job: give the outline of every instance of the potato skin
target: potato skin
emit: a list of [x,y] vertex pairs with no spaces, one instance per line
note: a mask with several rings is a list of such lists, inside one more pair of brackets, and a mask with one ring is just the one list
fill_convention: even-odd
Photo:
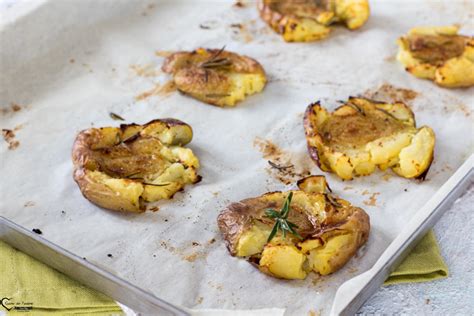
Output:
[[[229,106],[235,106],[235,104],[243,100],[248,96],[262,91],[266,83],[266,76],[263,67],[255,60],[249,57],[223,50],[199,48],[190,52],[184,51],[176,52],[167,57],[163,64],[162,69],[165,73],[171,74],[178,90],[197,99],[209,104],[222,107]],[[209,61],[216,60],[219,62],[209,66]]]
[[[190,149],[180,147],[192,141],[192,129],[187,123],[174,119],[157,119],[142,125],[134,124],[123,124],[118,128],[113,127],[93,128],[81,131],[76,138],[73,146],[72,157],[74,168],[73,177],[85,197],[92,202],[104,208],[117,211],[140,212],[145,211],[145,200],[149,202],[155,201],[154,197],[171,198],[175,192],[182,189],[186,184],[199,182],[200,178],[195,171],[199,168],[199,162]],[[170,169],[180,171],[184,170],[181,174],[176,172],[166,181],[162,179]],[[150,191],[162,190],[157,194],[147,199],[145,195]],[[175,168],[179,165],[173,160],[178,160],[183,169]],[[153,183],[154,181],[165,182],[164,185]]]
[[331,30],[330,25],[339,22],[343,23],[351,30],[359,28],[369,19],[370,11],[368,1],[364,0],[327,0],[316,3],[314,1],[290,0],[283,1],[267,0],[261,0],[257,3],[261,18],[276,32],[282,35],[283,39],[288,42],[305,42],[321,40],[327,37]]
[[459,26],[445,26],[441,27],[419,27],[411,29],[407,35],[400,38],[397,41],[399,48],[397,59],[404,66],[406,71],[419,78],[431,80],[435,82],[438,86],[446,88],[457,88],[470,87],[474,85],[474,38],[472,37],[458,35]]
[[[370,228],[369,216],[360,208],[352,206],[349,202],[336,198],[338,205],[336,206],[327,201],[326,193],[307,192],[294,189],[289,220],[298,226],[297,231],[305,241],[314,240],[320,240],[323,245],[334,236],[342,234],[349,235],[352,242],[348,246],[343,255],[335,254],[331,259],[331,272],[337,271],[345,264],[368,239]],[[288,193],[280,191],[267,193],[258,197],[245,199],[239,202],[233,203],[226,207],[219,215],[217,221],[227,247],[232,256],[243,256],[238,251],[240,239],[253,228],[264,225],[266,231],[270,231],[275,221],[264,216],[267,208],[280,209]],[[301,255],[306,256],[305,248],[300,245],[303,241],[287,236],[286,240],[277,234],[276,238],[263,246],[263,262],[259,263],[262,253],[253,255],[248,259],[252,262],[256,263],[260,270],[275,277],[290,279],[298,279],[306,277],[306,273],[301,274],[301,266],[297,268],[288,263],[289,267],[295,268],[295,274],[277,273],[272,272],[272,267],[267,265],[272,262],[269,256],[286,253],[290,255],[295,254],[298,264],[302,264]],[[283,252],[275,252],[280,248]]]
[[[425,176],[432,162],[435,140],[434,132],[427,126],[416,128],[413,112],[404,103],[389,104],[361,98],[350,97],[347,103],[338,108],[332,113],[327,112],[318,102],[308,105],[303,121],[309,155],[314,160],[321,170],[335,173],[344,180],[349,180],[356,176],[369,175],[378,167],[383,170],[391,168],[402,177],[411,178],[421,178]],[[422,147],[423,142],[430,146]]]

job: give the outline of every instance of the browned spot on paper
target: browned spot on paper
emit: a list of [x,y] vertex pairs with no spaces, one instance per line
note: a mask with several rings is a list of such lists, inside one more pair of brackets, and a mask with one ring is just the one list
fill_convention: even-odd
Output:
[[21,106],[15,103],[12,103],[11,106],[11,108],[13,112],[17,112],[21,110],[22,108]]
[[155,87],[150,90],[143,92],[135,97],[136,101],[140,101],[148,98],[152,96],[158,95],[161,88],[159,84],[156,84]]
[[214,243],[215,243],[216,239],[214,238],[213,238],[209,240],[208,243],[210,245]]
[[11,113],[15,113],[20,111],[24,108],[26,108],[26,106],[23,106],[16,103],[11,103],[9,107],[1,108],[1,114],[5,115]]
[[196,301],[197,304],[201,304],[203,301],[203,297],[201,296],[202,297],[198,297]]
[[391,56],[386,57],[385,56],[384,61],[389,62],[394,62],[396,61],[396,57],[395,55],[391,55]]
[[259,137],[256,137],[254,141],[254,146],[257,146],[259,150],[262,154],[263,158],[268,159],[279,157],[283,155],[283,151],[281,150],[274,144],[271,141],[263,139]]
[[428,297],[425,301],[425,304],[430,304],[430,300]]
[[391,175],[393,174],[385,173],[382,177],[383,180],[388,182],[393,176]]
[[171,81],[166,82],[161,88],[159,92],[160,95],[165,96],[169,95],[171,93],[175,92],[177,89],[176,85],[173,80],[169,80]]
[[373,100],[390,103],[400,102],[407,103],[416,98],[420,94],[412,90],[396,87],[386,83],[375,89],[364,92],[362,96]]
[[24,205],[24,207],[30,207],[35,205],[35,202],[33,201],[27,201]]
[[[192,243],[182,247],[176,247],[172,246],[165,240],[160,241],[160,245],[163,249],[167,250],[174,255],[179,256],[180,258],[189,262],[193,262],[200,259],[204,259],[207,257],[207,253],[202,249],[206,249],[202,245],[196,242],[192,242]],[[200,247],[199,250],[196,251],[196,247]]]
[[138,65],[134,64],[129,66],[135,73],[137,76],[144,77],[154,77],[159,75],[160,73],[160,71],[156,69],[154,65],[150,64],[144,65]]
[[173,51],[155,51],[155,55],[159,57],[164,57],[164,58],[168,57],[174,53]]
[[197,259],[198,255],[197,253],[193,253],[195,254],[188,255],[184,257],[184,259],[190,262],[194,262]]
[[463,103],[459,103],[457,106],[458,109],[467,117],[469,117],[471,115],[472,111],[472,109],[467,106]]
[[211,280],[210,282],[209,280],[208,285],[220,291],[223,290],[223,285],[221,284],[214,284]]
[[9,151],[10,150],[13,150],[17,148],[20,144],[15,138],[15,132],[9,129],[2,129],[2,135],[5,141],[7,142]]
[[174,82],[175,81],[170,80],[163,85],[161,86],[158,84],[155,85],[155,87],[149,90],[142,93],[135,97],[136,100],[139,101],[146,99],[152,96],[156,96],[158,95],[163,96],[167,96],[171,94],[173,92],[177,90],[177,88]]
[[232,29],[234,34],[237,35],[238,35],[238,39],[242,40],[246,43],[251,42],[253,39],[253,37],[247,26],[241,23],[235,23],[230,25],[231,29]]
[[[378,194],[379,195],[381,194],[377,192],[375,193],[374,193],[370,196],[368,200],[363,201],[364,204],[368,206],[376,206],[377,198]],[[364,193],[363,194],[364,196]]]
[[147,210],[154,212],[155,212],[159,211],[159,207],[158,206],[155,206],[151,207]]
[[241,0],[237,0],[234,4],[233,6],[237,8],[243,8],[247,5]]
[[151,3],[152,4],[148,4],[145,9],[141,14],[143,16],[147,16],[156,6],[155,4]]
[[346,186],[342,189],[345,191],[350,190],[354,188],[353,186]]
[[201,252],[196,252],[191,254],[183,256],[183,259],[189,262],[194,262],[199,259],[205,259],[207,257],[207,253]]
[[302,155],[291,154],[282,150],[270,141],[257,137],[254,141],[254,147],[257,147],[262,154],[263,158],[267,160],[268,164],[267,171],[284,184],[288,185],[293,183],[302,178],[309,176],[311,172],[312,163],[309,159],[306,154]]
[[69,61],[69,63],[73,64],[74,62],[75,64],[75,59],[73,58],[72,57]]

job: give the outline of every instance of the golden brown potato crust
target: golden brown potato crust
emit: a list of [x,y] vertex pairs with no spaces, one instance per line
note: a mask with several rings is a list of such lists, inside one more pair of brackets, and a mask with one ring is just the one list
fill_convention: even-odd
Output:
[[174,119],[157,119],[142,125],[132,124],[122,124],[119,128],[109,127],[88,129],[79,133],[73,145],[72,156],[74,167],[73,176],[84,196],[92,202],[107,209],[123,211],[140,212],[145,210],[145,202],[151,202],[164,198],[170,198],[186,184],[199,182],[200,178],[196,172],[199,162],[190,149],[181,147],[192,140],[192,128],[184,122]]
[[343,23],[350,29],[356,29],[361,27],[368,19],[370,10],[367,0],[321,0],[317,1],[307,0],[259,0],[258,7],[261,18],[276,32],[282,35],[285,41],[290,42],[305,42],[323,39],[329,35],[330,31],[329,25],[339,22]]
[[367,175],[375,171],[376,166],[382,169],[392,168],[398,175],[408,178],[421,178],[425,176],[432,162],[435,139],[434,132],[427,126],[416,128],[414,115],[410,108],[401,102],[391,104],[360,98],[350,97],[347,103],[330,113],[317,102],[308,106],[304,118],[304,125],[308,146],[309,155],[323,171],[335,172],[341,179],[349,180],[356,176]]
[[[303,186],[304,180],[300,182],[300,190],[293,190],[293,201],[290,206],[290,210],[288,220],[298,226],[297,231],[303,240],[297,240],[287,236],[289,242],[300,241],[295,245],[297,250],[305,253],[301,245],[309,240],[319,240],[323,245],[333,236],[344,234],[350,234],[353,239],[352,243],[344,246],[344,253],[335,254],[330,260],[331,272],[336,271],[344,265],[368,239],[370,228],[369,216],[360,208],[353,206],[347,201],[337,198],[328,192],[322,193],[309,189],[311,186]],[[234,256],[245,256],[245,254],[240,254],[238,249],[242,236],[256,225],[270,229],[275,222],[264,214],[267,209],[281,209],[288,192],[278,192],[267,193],[258,197],[245,199],[231,204],[222,211],[218,217],[218,226],[222,234],[229,252]],[[248,259],[257,265],[261,257],[261,252],[253,255]],[[260,266],[261,271],[277,277],[281,277],[272,273],[264,267]],[[271,243],[267,243],[264,247],[271,247]],[[311,181],[314,175],[307,178]]]
[[261,65],[254,59],[223,50],[200,48],[190,52],[176,52],[169,56],[165,61],[162,67],[163,71],[173,75],[173,79],[179,91],[194,97],[206,103],[218,106],[233,106],[247,96],[261,91],[266,83],[265,73]]
[[402,63],[407,71],[420,78],[432,80],[439,86],[449,88],[469,87],[474,85],[474,38],[458,34],[459,26],[443,26],[441,27],[420,27],[411,29],[408,34],[398,39],[399,50],[397,56],[398,61]]
[[[370,228],[369,218],[363,209],[354,206],[339,208],[329,204],[324,211],[324,215],[315,216],[306,212],[306,210],[296,205],[292,206],[288,220],[299,227],[297,231],[304,239],[311,238],[318,238],[327,232],[335,230],[355,230],[361,232],[360,239],[357,243],[359,247],[367,241]],[[220,230],[223,235],[226,245],[232,255],[236,256],[236,247],[239,238],[243,231],[247,230],[254,220],[256,220],[271,226],[274,222],[265,215],[265,210],[270,209],[280,209],[283,204],[284,199],[278,202],[265,200],[265,195],[279,194],[283,192],[272,192],[267,193],[260,197],[245,199],[239,202],[232,203],[223,210],[218,217],[218,225]],[[323,221],[318,220],[321,217],[325,217]]]

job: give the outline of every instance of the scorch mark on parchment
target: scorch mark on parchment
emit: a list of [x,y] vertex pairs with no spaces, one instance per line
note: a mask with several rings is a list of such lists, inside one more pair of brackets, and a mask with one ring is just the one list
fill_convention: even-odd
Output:
[[254,145],[262,154],[262,158],[267,159],[268,165],[266,171],[284,184],[289,185],[294,183],[300,179],[309,176],[311,173],[312,162],[307,158],[306,153],[300,157],[296,154],[284,151],[270,141],[259,137],[256,137],[254,141]]

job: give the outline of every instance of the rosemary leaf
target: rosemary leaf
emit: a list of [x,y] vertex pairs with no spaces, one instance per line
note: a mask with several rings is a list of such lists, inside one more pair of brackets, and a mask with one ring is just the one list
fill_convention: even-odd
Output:
[[117,114],[112,112],[110,112],[109,115],[112,119],[117,120],[124,121],[126,120]]
[[265,212],[266,216],[270,218],[275,219],[275,223],[269,236],[266,242],[270,242],[275,236],[280,229],[284,239],[286,238],[286,234],[290,233],[300,239],[304,239],[294,230],[299,227],[296,224],[292,223],[287,220],[289,214],[291,201],[292,200],[293,192],[290,192],[285,200],[284,204],[279,212],[273,209],[267,209]]

